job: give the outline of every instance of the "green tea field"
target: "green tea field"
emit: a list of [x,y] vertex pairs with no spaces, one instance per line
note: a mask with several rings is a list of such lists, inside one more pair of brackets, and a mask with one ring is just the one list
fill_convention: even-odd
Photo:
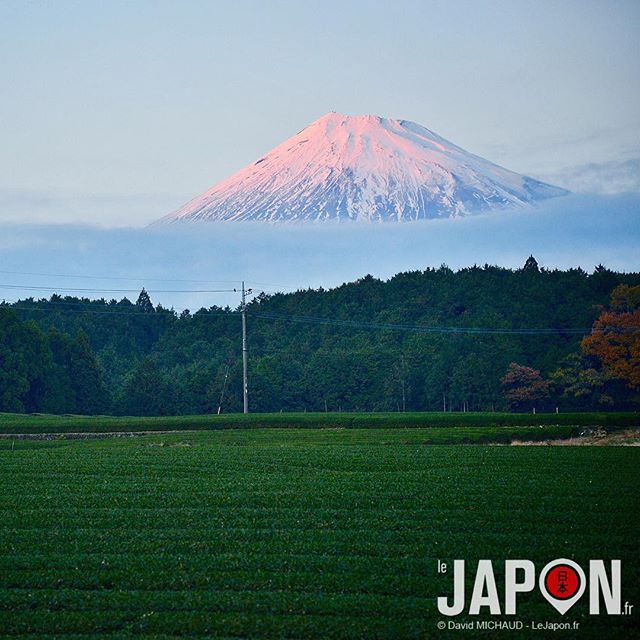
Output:
[[[510,446],[461,443],[497,439],[511,427],[439,427],[423,428],[283,428],[227,429],[100,439],[0,440],[0,636],[10,638],[294,638],[541,638],[639,638],[637,616],[590,615],[586,596],[562,617],[536,591],[519,595],[518,621],[579,622],[579,631],[489,630],[482,632],[440,631],[436,597],[452,593],[451,576],[437,574],[437,562],[464,558],[470,568],[481,558],[493,559],[499,586],[505,558],[529,558],[539,567],[556,558],[567,557],[587,568],[589,558],[622,559],[623,599],[640,606],[640,563],[638,559],[638,479],[639,447]],[[524,440],[541,427],[519,427]]]
[[425,412],[310,413],[291,413],[199,415],[148,417],[97,416],[0,413],[0,434],[77,433],[91,432],[95,433],[145,431],[180,431],[257,428],[342,428],[346,429],[385,428],[431,428],[448,429],[440,432],[439,443],[451,436],[460,439],[455,433],[460,429],[477,429],[473,441],[480,439],[493,442],[499,435],[505,442],[510,440],[504,436],[510,432],[496,427],[538,427],[538,438],[546,438],[551,435],[565,437],[579,433],[582,429],[597,426],[612,430],[640,426],[640,412],[537,413]]

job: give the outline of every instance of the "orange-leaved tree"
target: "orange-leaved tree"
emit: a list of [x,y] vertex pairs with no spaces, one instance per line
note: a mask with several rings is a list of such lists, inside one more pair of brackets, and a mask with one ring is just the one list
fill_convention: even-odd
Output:
[[504,396],[511,408],[516,409],[535,408],[537,402],[543,401],[549,397],[549,393],[550,383],[542,377],[538,370],[512,362],[509,366],[505,375],[501,380]]
[[619,285],[612,293],[610,308],[603,311],[594,324],[591,334],[584,338],[581,345],[584,353],[595,357],[601,361],[605,369],[612,377],[622,380],[631,389],[640,389],[640,286]]

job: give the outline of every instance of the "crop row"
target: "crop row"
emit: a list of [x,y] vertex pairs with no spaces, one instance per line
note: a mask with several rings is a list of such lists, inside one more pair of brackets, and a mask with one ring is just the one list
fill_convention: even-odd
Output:
[[587,426],[597,425],[612,428],[639,426],[640,417],[637,412],[620,413],[612,412],[525,414],[501,413],[485,413],[423,412],[419,413],[310,413],[242,414],[149,417],[128,417],[31,414],[0,414],[0,433],[126,432],[133,431],[198,430],[257,428],[285,428],[290,429],[313,428],[378,428],[477,427],[536,426],[542,425]]
[[[436,560],[494,558],[499,583],[504,577],[500,562],[507,557],[531,558],[538,566],[555,557],[571,557],[583,564],[590,558],[619,558],[623,561],[624,599],[639,600],[640,568],[637,557],[637,447],[565,447],[425,446],[427,430],[286,430],[272,429],[147,436],[139,438],[24,443],[24,448],[0,448],[0,636],[149,637],[427,638],[436,637],[435,597],[450,590],[450,577],[436,574]],[[572,610],[572,620],[581,620],[581,638],[606,638],[612,621],[588,615],[585,601]],[[521,595],[521,617],[556,618],[539,593]],[[615,620],[617,637],[633,637],[633,619]]]

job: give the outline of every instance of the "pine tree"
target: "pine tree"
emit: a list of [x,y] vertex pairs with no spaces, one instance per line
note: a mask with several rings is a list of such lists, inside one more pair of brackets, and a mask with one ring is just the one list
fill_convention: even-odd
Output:
[[103,377],[103,373],[96,356],[91,347],[86,332],[79,331],[73,346],[72,357],[70,365],[72,381],[76,397],[76,413],[90,415],[105,412],[108,407],[108,396]]
[[143,288],[140,293],[136,302],[136,307],[142,311],[146,313],[153,313],[155,310],[153,304],[147,291]]
[[144,357],[126,380],[122,393],[121,407],[124,414],[129,415],[166,415],[171,404],[170,389],[158,366],[157,361],[151,357]]

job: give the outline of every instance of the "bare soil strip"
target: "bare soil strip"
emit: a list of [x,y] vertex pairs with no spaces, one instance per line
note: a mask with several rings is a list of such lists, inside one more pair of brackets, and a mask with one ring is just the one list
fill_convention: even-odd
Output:
[[629,429],[608,433],[602,429],[592,430],[587,430],[579,436],[565,439],[561,439],[534,441],[519,441],[515,440],[510,443],[514,446],[622,446],[640,446],[640,428]]
[[173,434],[180,434],[195,433],[195,431],[177,430],[164,430],[162,431],[136,431],[126,432],[122,431],[110,432],[72,432],[46,433],[0,434],[0,439],[5,440],[56,440],[79,439],[127,438],[131,437]]

